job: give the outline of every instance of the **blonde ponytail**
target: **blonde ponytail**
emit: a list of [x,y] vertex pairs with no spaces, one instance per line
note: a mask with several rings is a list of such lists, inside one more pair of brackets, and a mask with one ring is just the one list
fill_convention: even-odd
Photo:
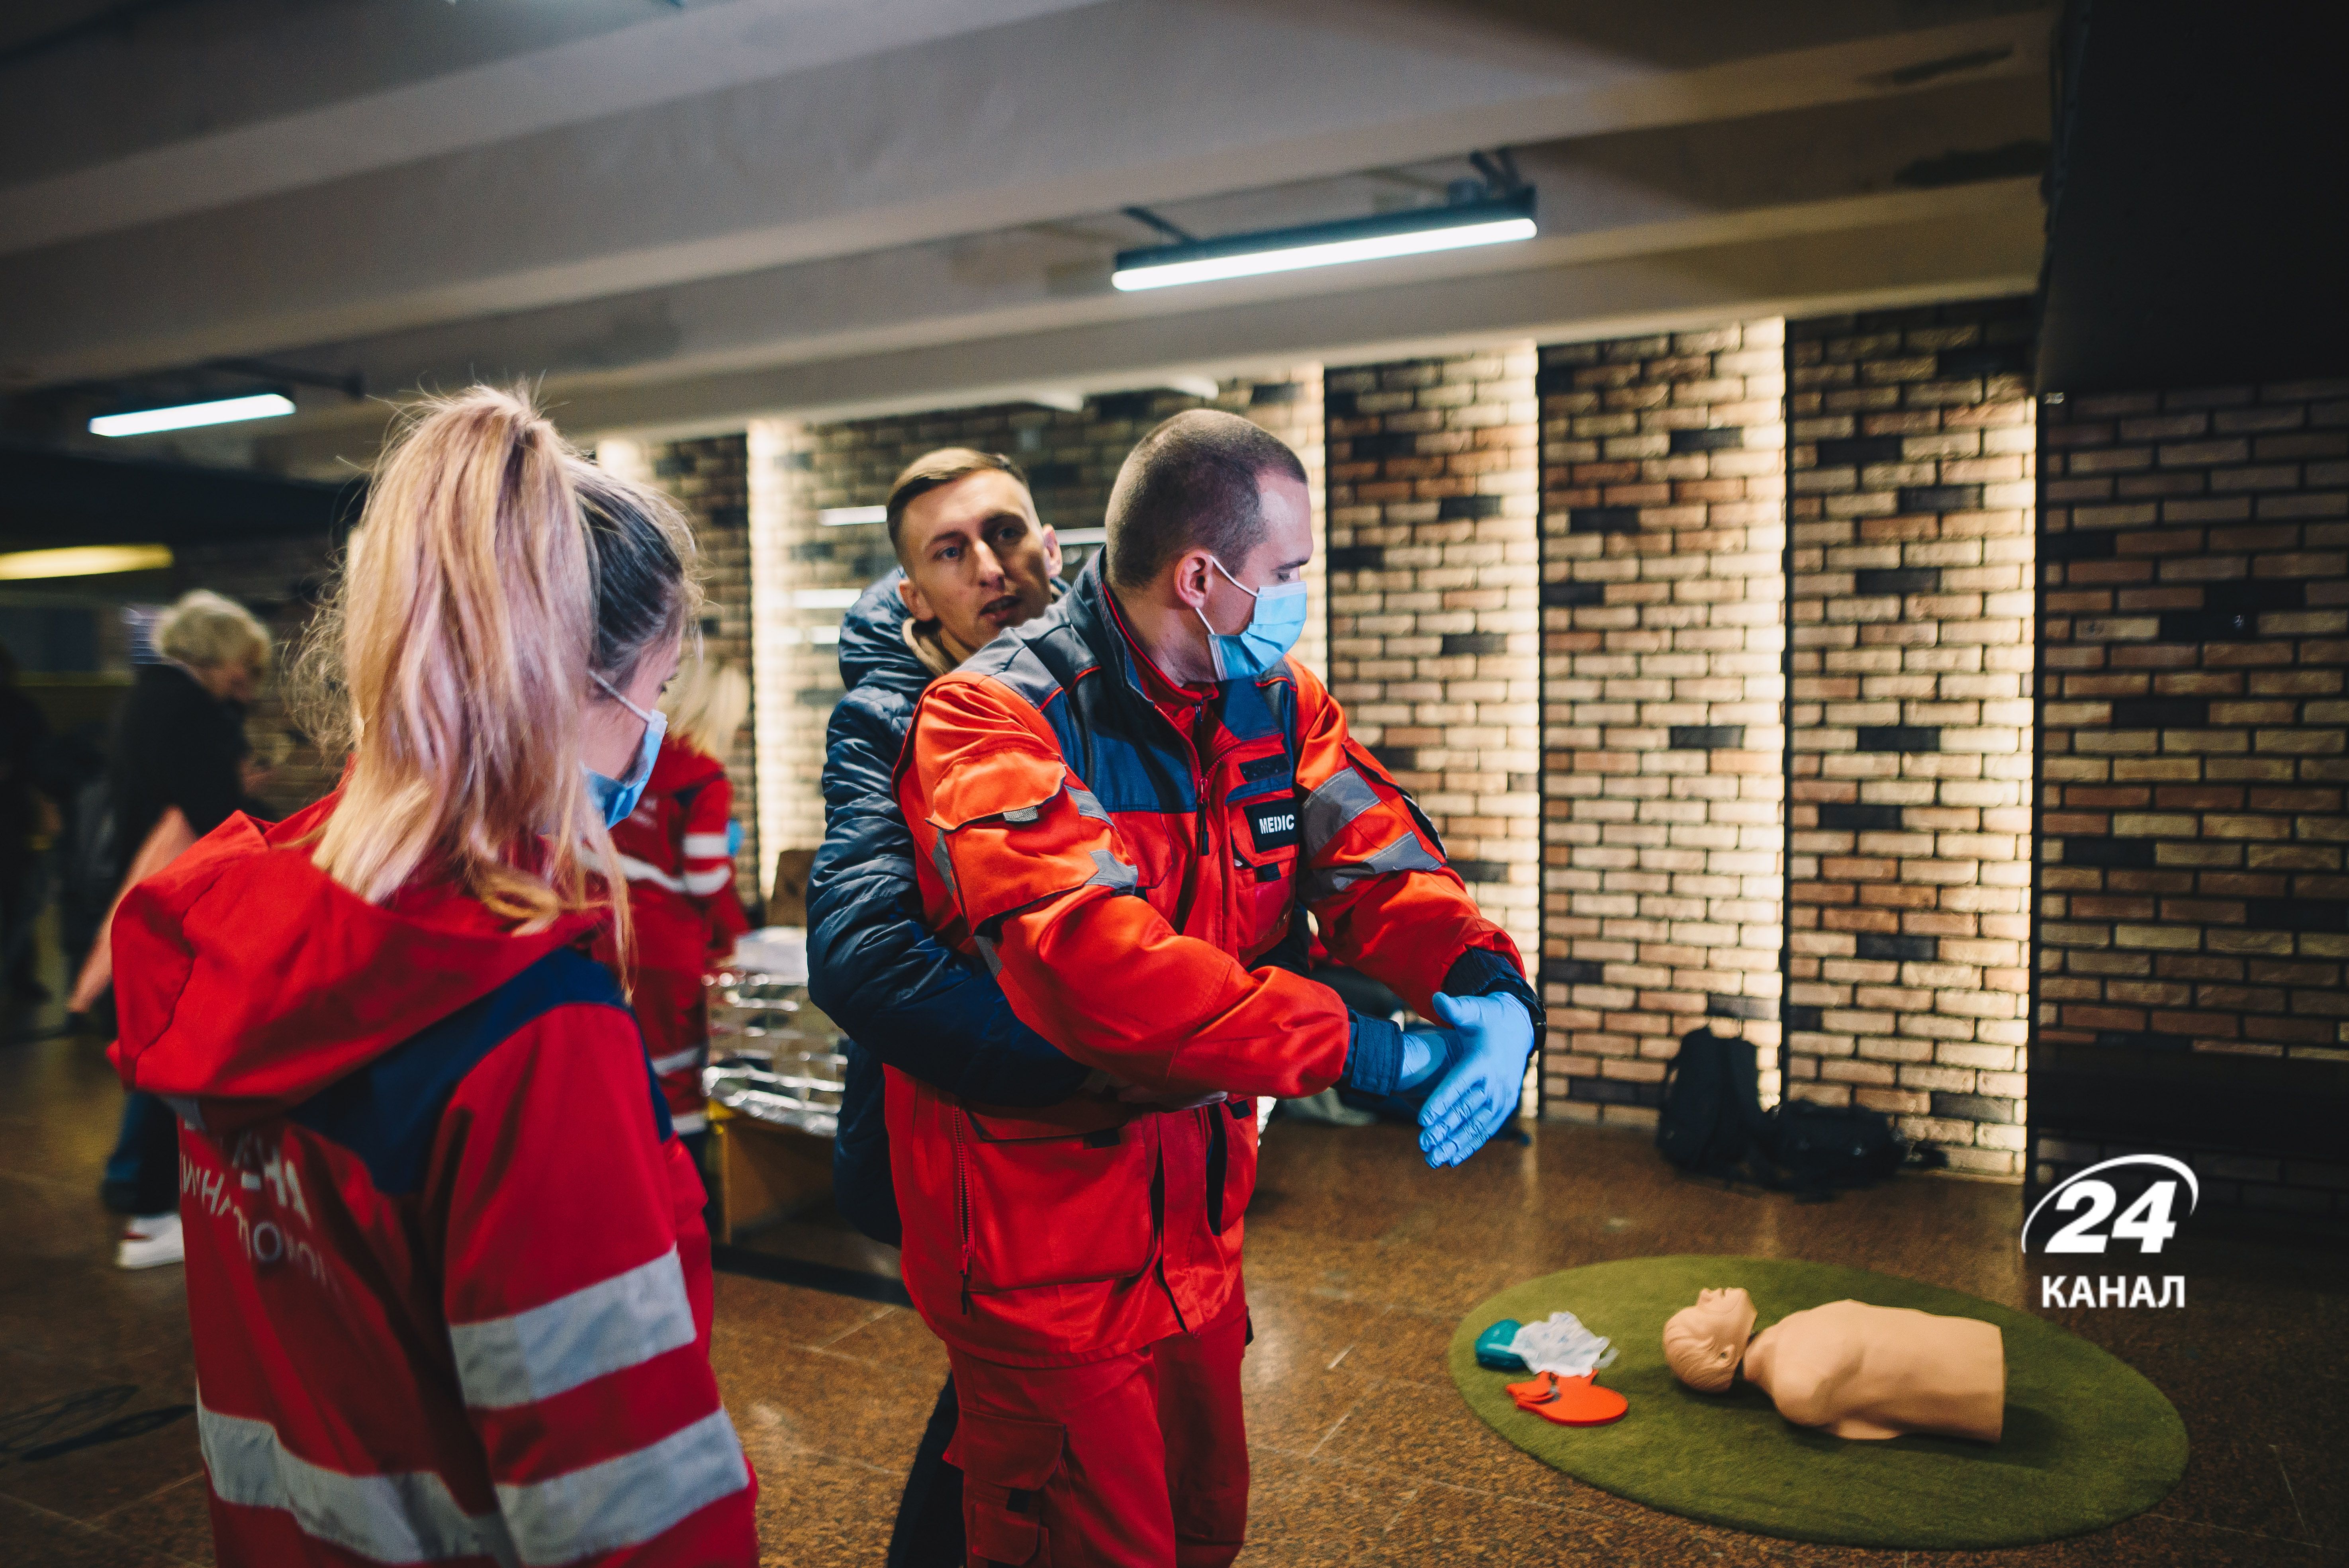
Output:
[[[606,830],[585,791],[580,750],[593,672],[623,680],[663,632],[674,637],[690,609],[689,540],[660,498],[591,469],[521,395],[481,387],[425,405],[395,437],[377,471],[335,598],[313,641],[313,665],[326,665],[353,750],[339,804],[316,841],[314,863],[367,902],[383,903],[416,877],[446,875],[496,913],[532,930],[598,902],[588,864],[616,864]],[[650,550],[619,551],[641,613],[616,630],[598,624],[614,500],[657,536]],[[627,900],[611,900],[623,954],[628,944]],[[583,488],[603,503],[587,516]]]

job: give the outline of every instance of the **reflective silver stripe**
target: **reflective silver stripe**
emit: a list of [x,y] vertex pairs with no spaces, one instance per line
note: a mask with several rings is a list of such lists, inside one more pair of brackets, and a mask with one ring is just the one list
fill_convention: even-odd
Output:
[[688,858],[730,857],[728,834],[723,833],[687,833],[682,841],[684,852]]
[[678,1255],[674,1247],[655,1260],[532,1309],[505,1316],[449,1326],[459,1377],[467,1406],[483,1409],[511,1408],[542,1399],[694,1342],[695,1331]]
[[708,1126],[708,1117],[703,1111],[672,1115],[672,1132],[681,1135],[704,1131]]
[[198,1408],[200,1442],[213,1492],[228,1503],[287,1511],[305,1534],[387,1564],[422,1563],[485,1555],[508,1565],[516,1562],[514,1548],[500,1514],[466,1514],[438,1473],[419,1471],[359,1476],[321,1467],[287,1451],[273,1425],[264,1420],[225,1415],[202,1406]]
[[1005,822],[1019,825],[1032,823],[1040,820],[1040,810],[1036,805],[1005,810],[1001,815]]
[[1318,903],[1371,877],[1407,871],[1440,871],[1445,869],[1445,862],[1429,852],[1412,831],[1406,830],[1402,836],[1360,862],[1340,862],[1328,867],[1309,867],[1299,878],[1300,894],[1308,903]]
[[1351,821],[1379,803],[1378,796],[1366,780],[1349,764],[1308,795],[1303,808],[1303,853],[1309,861],[1337,836]]
[[710,1503],[747,1488],[749,1472],[732,1423],[722,1408],[635,1452],[537,1482],[497,1487],[504,1517],[524,1564],[553,1565],[642,1544]]
[[946,835],[942,833],[933,843],[932,856],[935,867],[947,893],[959,901],[959,892],[947,847]]
[[1107,822],[1111,820],[1110,815],[1090,790],[1080,785],[1070,785],[1067,789],[1081,815]]
[[645,861],[621,853],[617,858],[623,878],[627,881],[649,882],[673,892],[687,891],[683,881]]
[[1096,847],[1089,852],[1098,870],[1080,886],[1103,885],[1121,892],[1133,888],[1138,884],[1138,869],[1119,860],[1111,850]]
[[733,874],[733,867],[730,863],[705,871],[687,872],[682,881],[683,891],[698,896],[708,895],[724,886]]
[[664,1075],[698,1067],[704,1062],[706,1047],[697,1046],[668,1056],[652,1058],[651,1065],[656,1074]]
[[983,934],[974,934],[974,943],[991,975],[999,976],[1003,970],[996,942]]

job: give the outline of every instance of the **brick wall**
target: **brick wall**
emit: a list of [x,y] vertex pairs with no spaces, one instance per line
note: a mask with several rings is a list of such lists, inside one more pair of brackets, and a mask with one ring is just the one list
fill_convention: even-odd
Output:
[[[1062,533],[1070,577],[1097,551],[1103,510],[1118,468],[1136,439],[1162,419],[1185,409],[1212,406],[1246,416],[1288,442],[1305,463],[1315,504],[1317,542],[1323,511],[1321,378],[1318,366],[1278,377],[1224,381],[1213,400],[1157,387],[1094,397],[1075,411],[1019,404],[940,411],[827,424],[761,420],[750,431],[751,572],[757,582],[758,686],[771,698],[758,738],[766,841],[775,848],[815,846],[824,830],[820,784],[825,723],[841,693],[836,654],[840,614],[855,593],[895,564],[883,525],[872,523],[831,528],[816,521],[822,511],[879,505],[896,474],[914,458],[939,447],[958,445],[1007,452],[1027,469],[1041,521]],[[1323,626],[1311,619],[1298,653],[1310,666],[1322,667]],[[1317,603],[1324,593],[1322,550],[1307,577]]]
[[2185,1154],[2201,1170],[2206,1202],[2349,1222],[2349,1171],[2338,1122],[2349,1067],[2349,380],[2052,399],[2042,407],[2044,593],[2039,974],[2040,1055],[2034,1074],[2033,1179],[2043,1185],[2109,1151],[2153,1147]]
[[1934,1140],[1961,1171],[2013,1175],[2022,1162],[2028,929],[2033,409],[2028,383],[2032,302],[1999,300],[1789,322],[1790,495],[1786,1009],[1790,1092],[1826,1103],[1857,1103],[1893,1114],[1907,1135]]
[[1551,1024],[1543,1096],[1547,1115],[1652,1125],[1665,1064],[1684,1032],[1705,1024],[1756,1041],[1774,1097],[1780,948],[1784,393],[1781,323],[1764,320],[1700,332],[1543,348],[1540,356],[1540,495],[1542,981]]
[[1525,343],[1460,356],[1330,370],[1326,383],[1330,477],[1329,679],[1355,735],[1421,803],[1482,908],[1509,931],[1529,960],[1539,951],[1537,519],[1534,346]]

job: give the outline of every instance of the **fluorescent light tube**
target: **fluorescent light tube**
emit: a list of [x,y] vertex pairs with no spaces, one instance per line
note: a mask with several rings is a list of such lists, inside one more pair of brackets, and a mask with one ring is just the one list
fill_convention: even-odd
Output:
[[879,523],[886,521],[886,507],[880,505],[822,509],[815,514],[818,526],[837,527]]
[[841,610],[853,606],[864,590],[854,587],[838,589],[813,589],[795,591],[791,596],[792,607],[805,610]]
[[27,581],[138,572],[170,568],[174,562],[171,548],[161,545],[98,545],[16,552],[0,554],[0,581]]
[[1509,197],[1245,235],[1121,252],[1111,281],[1117,290],[1128,292],[1517,241],[1535,237],[1534,192],[1529,189]]
[[283,394],[274,392],[103,416],[91,418],[88,429],[96,436],[119,438],[287,415],[295,412],[295,404]]

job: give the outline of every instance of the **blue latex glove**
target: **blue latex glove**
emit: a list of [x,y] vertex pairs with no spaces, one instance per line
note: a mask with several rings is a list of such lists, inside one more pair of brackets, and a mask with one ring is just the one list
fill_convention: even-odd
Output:
[[1453,1032],[1413,1028],[1402,1033],[1402,1061],[1396,1087],[1397,1094],[1431,1089],[1436,1078],[1460,1053],[1459,1037]]
[[1534,1040],[1531,1018],[1521,1002],[1504,994],[1460,997],[1438,993],[1432,1003],[1439,1018],[1457,1032],[1459,1050],[1420,1113],[1421,1149],[1433,1168],[1458,1165],[1498,1131],[1516,1107]]

